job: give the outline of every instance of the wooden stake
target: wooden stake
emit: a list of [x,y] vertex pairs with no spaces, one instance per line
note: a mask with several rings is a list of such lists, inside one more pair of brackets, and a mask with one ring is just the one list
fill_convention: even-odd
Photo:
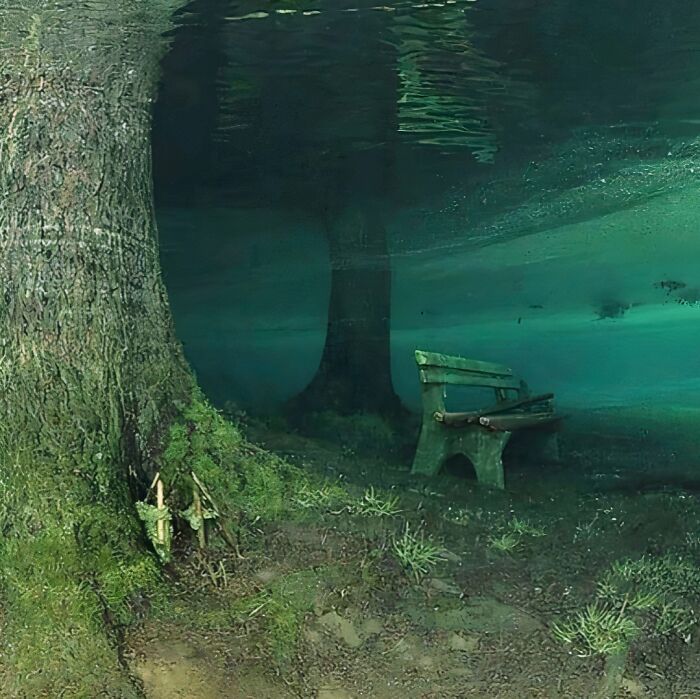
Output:
[[[163,484],[161,479],[158,479],[156,484],[157,502],[157,507],[160,515],[164,509],[164,497]],[[166,543],[165,529],[166,523],[164,519],[160,518],[157,521],[157,535],[158,543],[162,545]]]
[[206,542],[205,521],[202,515],[202,505],[198,487],[195,485],[193,488],[193,502],[195,514],[201,521],[200,527],[197,531],[198,542],[200,550],[206,548]]
[[191,472],[191,475],[194,481],[201,491],[204,496],[205,496],[212,506],[217,514],[219,514],[219,509],[204,485],[194,472]]

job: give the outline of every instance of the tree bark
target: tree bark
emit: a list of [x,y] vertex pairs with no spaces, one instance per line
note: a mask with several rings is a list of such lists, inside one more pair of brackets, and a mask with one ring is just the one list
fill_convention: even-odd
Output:
[[0,0],[0,279],[0,523],[0,573],[4,651],[1,663],[10,696],[128,697],[140,694],[120,664],[114,636],[104,629],[101,616],[108,615],[110,586],[152,571],[152,560],[145,551],[130,492],[153,471],[158,448],[178,403],[190,395],[194,384],[176,341],[160,272],[152,200],[150,149],[150,117],[163,41],[175,3],[130,1],[48,3],[28,0],[19,7]]
[[400,411],[400,402],[394,391],[391,376],[390,335],[391,299],[391,267],[386,230],[380,214],[375,206],[361,205],[346,207],[329,221],[327,234],[331,267],[331,281],[326,338],[319,369],[311,383],[296,400],[307,411],[331,410],[340,414],[373,413],[393,415]]
[[[353,38],[330,49],[335,70],[329,74],[328,103],[321,108],[316,105],[308,121],[325,139],[316,200],[324,218],[330,258],[331,280],[326,339],[318,371],[307,388],[292,403],[293,407],[308,412],[329,410],[346,415],[362,413],[378,414],[389,418],[404,417],[404,410],[392,384],[390,343],[391,321],[391,262],[384,216],[389,207],[394,185],[397,136],[397,79],[393,51],[387,49],[385,17],[378,13],[363,20],[340,14],[331,27],[337,35]],[[335,85],[339,74],[348,84],[357,83],[358,89],[339,98]]]

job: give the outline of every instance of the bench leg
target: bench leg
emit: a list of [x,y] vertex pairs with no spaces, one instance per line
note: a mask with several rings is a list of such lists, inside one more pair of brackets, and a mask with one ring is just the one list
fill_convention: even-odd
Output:
[[502,452],[511,436],[511,432],[493,432],[481,431],[475,444],[465,455],[473,462],[478,484],[499,489],[504,489],[504,470],[502,460]]
[[542,459],[546,462],[555,463],[560,463],[560,459],[559,436],[555,431],[541,436],[541,441],[540,454]]
[[431,476],[436,474],[440,469],[443,462],[447,457],[448,446],[446,436],[440,426],[431,421],[424,421],[421,431],[418,444],[411,471],[414,474],[418,474]]

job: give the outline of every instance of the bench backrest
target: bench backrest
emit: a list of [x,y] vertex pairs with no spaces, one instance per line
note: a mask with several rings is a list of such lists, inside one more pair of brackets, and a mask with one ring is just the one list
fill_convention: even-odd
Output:
[[502,365],[432,352],[416,350],[415,357],[419,372],[419,378],[423,388],[423,397],[424,409],[428,412],[436,410],[444,411],[444,386],[449,385],[483,387],[495,389],[497,401],[507,400],[506,391],[511,390],[520,393],[526,389],[520,379],[513,374],[512,370]]
[[431,352],[416,350],[415,356],[419,371],[420,382],[444,385],[455,385],[487,387],[497,389],[520,389],[520,379],[514,376],[512,370],[501,365]]

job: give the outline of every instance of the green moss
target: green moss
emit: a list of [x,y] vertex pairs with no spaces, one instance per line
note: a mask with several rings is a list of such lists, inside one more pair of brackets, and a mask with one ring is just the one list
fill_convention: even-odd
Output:
[[[0,456],[0,580],[4,671],[10,679],[10,696],[90,698],[97,696],[127,698],[139,695],[128,675],[122,669],[118,657],[115,630],[138,619],[155,595],[161,608],[168,590],[161,577],[159,560],[149,548],[122,469],[108,456],[109,450],[88,450],[58,459],[30,451]],[[302,475],[282,460],[248,444],[237,429],[197,395],[170,427],[159,463],[171,511],[179,512],[191,504],[193,488],[192,471],[203,482],[225,520],[241,532],[250,521],[274,519],[284,513]],[[279,604],[275,635],[281,639],[290,636],[291,618]],[[236,617],[230,609],[217,620],[231,624]]]
[[263,620],[265,637],[270,653],[277,664],[283,665],[292,657],[299,637],[302,622],[307,610],[303,606],[295,604],[295,600],[288,600],[268,590],[256,596],[248,599],[236,605],[237,621],[242,621],[258,615]]
[[129,677],[121,670],[111,629],[134,618],[133,599],[136,594],[153,589],[159,579],[158,567],[151,555],[133,544],[139,539],[140,529],[131,511],[122,505],[127,499],[126,489],[113,491],[101,500],[88,481],[68,475],[55,464],[15,457],[12,471],[4,467],[3,474],[12,474],[12,491],[21,502],[15,502],[4,513],[1,525],[5,535],[0,542],[0,583],[3,610],[3,661],[6,667],[9,697],[69,697],[73,699],[87,699],[98,695],[108,697],[134,697],[139,696]]
[[193,486],[192,473],[203,483],[217,506],[230,522],[238,524],[260,519],[267,521],[273,520],[289,510],[289,496],[302,481],[302,473],[281,459],[247,442],[237,427],[228,421],[197,393],[170,429],[166,445],[161,457],[162,476],[169,490],[173,508],[183,510],[190,505]]
[[291,660],[296,649],[304,619],[313,609],[322,592],[335,581],[342,579],[343,572],[338,568],[327,567],[323,569],[304,570],[284,576],[270,585],[266,590],[237,604],[235,610],[238,621],[248,620],[256,616],[263,620],[264,632],[271,655],[275,662],[283,666]]
[[187,626],[205,630],[235,629],[244,625],[256,627],[271,659],[280,667],[285,667],[295,654],[305,618],[311,613],[322,596],[335,585],[347,584],[348,571],[342,567],[330,566],[311,570],[303,570],[282,576],[257,593],[243,598],[233,599],[225,595],[181,598],[169,605],[159,608],[158,612],[161,617]]
[[[167,608],[167,586],[161,576],[160,563],[144,535],[117,451],[98,439],[90,446],[61,458],[30,449],[0,456],[0,597],[3,640],[3,671],[9,678],[9,696],[84,699],[100,696],[126,699],[140,695],[119,661],[117,647],[118,629],[134,622],[153,601],[160,610]],[[247,442],[238,428],[227,421],[197,393],[168,427],[157,464],[164,482],[168,507],[175,516],[192,505],[194,471],[221,514],[217,519],[242,535],[251,530],[249,523],[276,519],[291,509],[292,495],[307,479],[281,459]],[[271,589],[268,624],[274,657],[283,657],[294,643],[307,604],[302,593]],[[240,614],[230,606],[210,610],[195,621],[203,626],[236,624]],[[187,525],[184,516],[178,524]]]

